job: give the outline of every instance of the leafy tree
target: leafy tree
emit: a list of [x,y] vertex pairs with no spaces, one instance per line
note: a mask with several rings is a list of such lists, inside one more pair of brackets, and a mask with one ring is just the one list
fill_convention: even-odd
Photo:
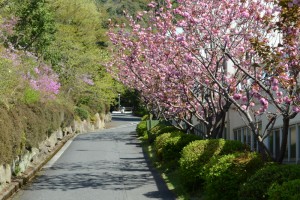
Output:
[[33,52],[37,54],[42,54],[49,45],[50,45],[54,38],[55,29],[56,30],[53,17],[53,11],[45,0],[28,0],[22,1],[18,0],[14,0],[16,4],[15,9],[15,15],[18,20],[16,25],[14,34],[10,36],[10,41],[14,44],[15,48],[22,49]]

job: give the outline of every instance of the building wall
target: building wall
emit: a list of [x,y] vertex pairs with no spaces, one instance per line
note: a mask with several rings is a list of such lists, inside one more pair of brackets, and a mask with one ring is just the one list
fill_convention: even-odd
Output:
[[[227,139],[236,140],[241,141],[250,145],[252,150],[257,150],[257,144],[245,122],[242,117],[238,112],[233,109],[230,109],[227,119],[227,131],[228,135]],[[300,163],[300,115],[298,115],[293,119],[291,119],[290,124],[290,132],[288,138],[288,145],[285,157],[285,162],[291,162]],[[278,117],[276,121],[272,130],[269,130],[269,136],[263,142],[268,146],[269,150],[274,154],[272,155],[278,155],[279,147],[281,142],[282,134],[281,129],[283,125],[282,121],[282,117]],[[261,134],[264,130],[268,123],[268,119],[266,115],[263,115],[257,119],[258,120]],[[272,112],[276,111],[274,107],[270,107],[268,111]]]

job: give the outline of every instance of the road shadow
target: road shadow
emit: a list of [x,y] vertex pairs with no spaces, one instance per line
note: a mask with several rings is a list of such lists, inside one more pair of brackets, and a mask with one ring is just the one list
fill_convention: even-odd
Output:
[[[131,191],[140,188],[146,189],[142,195],[147,198],[153,199],[176,200],[175,196],[167,187],[160,175],[151,164],[150,160],[144,151],[141,146],[141,141],[138,140],[135,132],[129,132],[127,128],[123,130],[117,129],[113,130],[107,129],[97,133],[93,133],[78,135],[73,141],[71,150],[76,154],[80,154],[85,156],[103,154],[105,150],[110,151],[116,150],[97,146],[105,143],[110,144],[118,144],[130,153],[124,153],[122,149],[117,151],[115,155],[119,155],[116,160],[110,160],[106,157],[86,159],[84,161],[70,160],[67,162],[57,162],[51,167],[44,171],[40,171],[40,176],[38,176],[29,187],[23,189],[32,191],[36,190],[67,191],[81,189],[109,190],[116,191],[122,190]],[[138,119],[129,116],[125,121]],[[121,120],[122,116],[114,116],[116,120]],[[134,153],[128,150],[135,149]],[[87,145],[79,145],[79,143],[84,143]],[[154,185],[157,187],[152,187]]]

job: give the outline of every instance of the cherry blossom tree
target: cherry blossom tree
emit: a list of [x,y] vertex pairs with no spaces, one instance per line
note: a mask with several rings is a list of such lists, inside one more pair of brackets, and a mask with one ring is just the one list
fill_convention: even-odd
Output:
[[[112,65],[119,79],[125,84],[138,89],[150,101],[160,105],[169,117],[182,119],[192,125],[190,118],[195,117],[208,128],[206,137],[216,137],[223,128],[226,114],[231,106],[237,110],[241,115],[257,140],[259,145],[259,149],[263,155],[270,154],[263,141],[268,135],[268,130],[279,116],[283,116],[283,135],[287,138],[289,119],[293,118],[299,112],[297,91],[298,61],[299,40],[298,35],[298,1],[275,1],[271,0],[259,1],[221,0],[223,1],[190,0],[186,1],[178,0],[176,8],[173,8],[170,1],[165,1],[165,7],[157,8],[157,4],[153,2],[148,5],[156,11],[144,22],[145,14],[141,13],[135,21],[131,17],[129,25],[120,27],[117,33],[111,32],[110,37],[117,49],[117,56]],[[269,122],[262,134],[258,130],[258,123],[263,114],[269,118]],[[282,161],[287,141],[283,137],[281,156],[277,158],[278,163]],[[270,105],[276,108],[275,112],[269,110]]]

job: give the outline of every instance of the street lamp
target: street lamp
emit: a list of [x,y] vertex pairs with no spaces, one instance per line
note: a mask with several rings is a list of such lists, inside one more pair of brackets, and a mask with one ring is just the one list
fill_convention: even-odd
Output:
[[118,94],[118,105],[119,103],[118,110],[120,111],[121,110],[120,99],[120,94]]

